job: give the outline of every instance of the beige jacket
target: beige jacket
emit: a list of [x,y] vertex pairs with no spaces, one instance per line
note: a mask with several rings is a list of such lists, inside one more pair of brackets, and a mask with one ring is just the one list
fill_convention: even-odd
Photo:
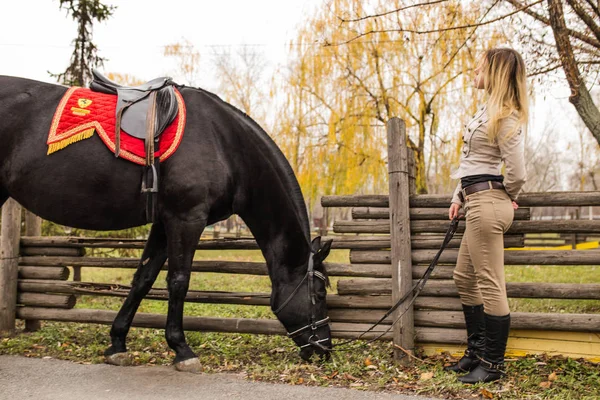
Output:
[[[524,137],[522,127],[508,139],[504,139],[508,132],[512,132],[518,122],[516,113],[500,121],[498,139],[495,143],[490,143],[486,133],[488,117],[485,105],[479,108],[476,114],[465,127],[462,151],[459,168],[451,174],[451,178],[456,179],[472,175],[485,174],[500,175],[502,161],[505,165],[505,174],[504,185],[507,193],[512,200],[516,200],[526,180],[524,153]],[[452,197],[452,202],[463,205],[457,194],[462,190],[460,179]]]

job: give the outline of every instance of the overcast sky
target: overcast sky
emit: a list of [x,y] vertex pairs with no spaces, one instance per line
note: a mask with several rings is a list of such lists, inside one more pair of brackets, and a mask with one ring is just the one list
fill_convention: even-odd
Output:
[[[173,68],[172,61],[162,56],[163,46],[188,39],[205,58],[215,49],[234,48],[241,45],[256,45],[257,49],[264,53],[271,65],[284,62],[286,54],[286,43],[293,39],[296,26],[307,17],[320,1],[316,0],[228,0],[224,1],[206,0],[171,0],[165,1],[123,0],[103,2],[118,6],[111,18],[103,23],[94,25],[93,39],[100,50],[99,55],[108,59],[104,71],[111,72],[128,73],[141,79],[150,79],[169,72]],[[60,10],[58,0],[3,1],[0,17],[0,74],[19,76],[52,82],[47,72],[63,72],[68,64],[72,50],[71,43],[76,35],[76,23],[70,18],[66,18],[66,11]]]
[[[264,54],[270,70],[286,62],[287,43],[295,37],[296,28],[311,15],[313,10],[326,0],[198,0],[194,1],[182,0],[154,1],[150,0],[105,1],[118,7],[107,22],[94,25],[94,41],[100,50],[100,56],[107,58],[104,72],[127,73],[143,80],[173,73],[175,60],[164,57],[162,52],[165,45],[188,39],[200,52],[202,69],[198,84],[209,90],[216,90],[216,85],[210,71],[210,56],[214,49],[235,49],[240,46],[249,45]],[[0,74],[18,76],[50,82],[55,81],[47,73],[62,73],[68,64],[72,51],[71,43],[76,35],[76,24],[58,5],[58,0],[3,1],[0,17]],[[578,137],[571,122],[577,117],[567,99],[569,92],[566,87],[557,86],[538,95],[531,122],[531,134],[536,135],[551,118],[561,135],[556,139],[559,146]]]

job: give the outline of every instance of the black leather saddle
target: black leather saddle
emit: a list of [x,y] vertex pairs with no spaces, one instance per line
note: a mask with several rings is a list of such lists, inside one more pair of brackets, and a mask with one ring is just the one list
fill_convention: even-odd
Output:
[[122,128],[129,135],[145,140],[146,165],[142,182],[141,192],[146,195],[146,214],[148,222],[154,222],[156,211],[160,163],[155,163],[155,150],[158,146],[158,139],[160,135],[178,114],[178,104],[174,89],[174,82],[168,77],[157,78],[138,86],[129,87],[115,83],[101,74],[96,70],[92,70],[93,78],[89,88],[93,91],[109,94],[117,95],[117,101],[115,121],[115,156],[119,158],[120,150],[120,133]]
[[130,135],[144,140],[148,137],[147,126],[147,119],[150,109],[150,94],[156,92],[156,107],[153,137],[159,136],[175,118],[178,112],[178,105],[173,86],[173,81],[167,77],[157,78],[138,86],[127,87],[116,83],[101,74],[97,70],[93,70],[93,79],[90,85],[91,90],[103,93],[117,95],[118,97],[116,111],[117,125]]

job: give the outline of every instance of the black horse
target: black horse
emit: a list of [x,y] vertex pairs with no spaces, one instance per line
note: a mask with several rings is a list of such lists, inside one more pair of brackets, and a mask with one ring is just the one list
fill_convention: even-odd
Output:
[[[130,291],[112,326],[110,347],[106,350],[107,362],[122,365],[127,360],[126,337],[140,302],[150,289],[165,261],[169,260],[167,280],[169,293],[166,340],[176,354],[175,365],[179,370],[197,370],[200,363],[186,342],[182,324],[184,299],[188,290],[192,260],[197,242],[206,226],[238,213],[252,232],[266,260],[272,285],[271,307],[298,347],[302,358],[308,360],[315,353],[326,354],[331,342],[325,297],[327,280],[323,264],[332,244],[315,239],[311,244],[307,211],[299,185],[289,164],[279,148],[256,122],[212,93],[197,88],[179,87],[187,108],[185,134],[177,152],[161,164],[161,179],[157,213]],[[48,156],[46,141],[53,114],[67,87],[14,77],[0,76],[0,206],[10,197],[43,218],[61,224],[84,229],[115,230],[146,224],[145,200],[140,192],[142,167],[114,156],[96,135]]]

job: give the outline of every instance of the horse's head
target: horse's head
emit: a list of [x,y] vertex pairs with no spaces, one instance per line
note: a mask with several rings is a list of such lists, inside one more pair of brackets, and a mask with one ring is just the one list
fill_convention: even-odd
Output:
[[289,336],[300,348],[300,357],[308,362],[315,352],[329,359],[330,354],[328,350],[332,347],[331,335],[327,313],[326,297],[329,280],[323,262],[329,253],[331,248],[332,240],[321,243],[322,238],[318,237],[312,241],[310,254],[304,268],[302,276],[298,274],[292,275],[296,278],[291,282],[280,284],[272,305],[274,312],[285,327]]

